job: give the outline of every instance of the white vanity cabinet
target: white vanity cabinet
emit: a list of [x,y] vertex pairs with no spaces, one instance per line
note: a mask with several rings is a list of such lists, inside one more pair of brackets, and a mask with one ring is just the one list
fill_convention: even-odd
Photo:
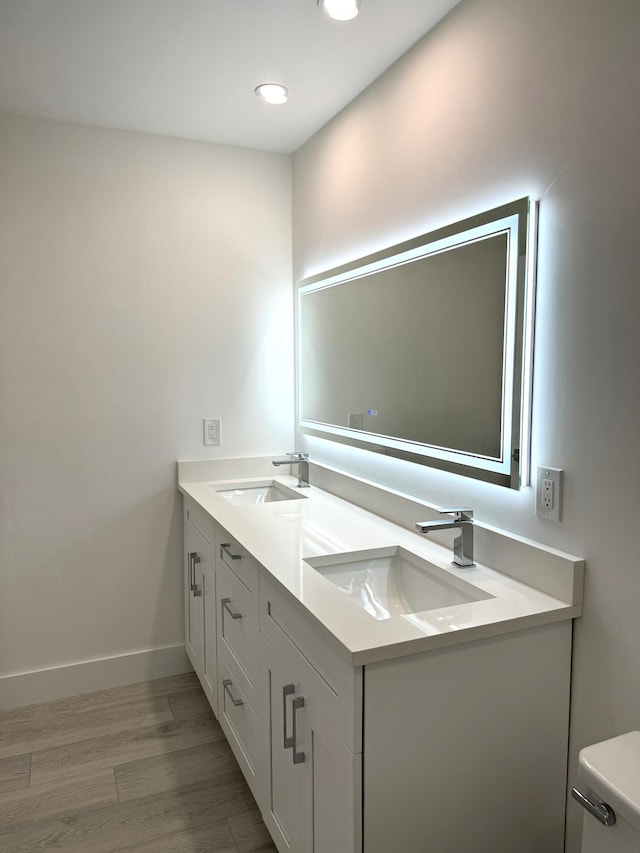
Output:
[[364,833],[366,853],[520,853],[562,853],[564,845],[568,718],[571,657],[571,621],[567,620],[365,666],[364,732]]
[[[282,594],[265,578],[261,588],[261,666],[263,678],[265,721],[266,806],[262,808],[263,817],[281,853],[335,853],[339,851],[358,853],[362,850],[362,754],[352,748],[361,744],[361,668],[351,668],[337,658],[319,635],[308,624],[301,635],[295,614]],[[300,639],[304,652],[294,644],[293,638]],[[337,722],[341,729],[337,731],[332,722]]]
[[214,526],[211,520],[191,502],[184,501],[184,596],[185,622],[185,646],[187,655],[197,674],[216,715],[218,706],[217,693],[216,608],[214,550]]
[[349,666],[304,617],[240,543],[210,519],[191,501],[185,498],[185,639],[187,652],[276,843],[280,853],[360,853],[362,846],[362,668]]
[[[279,853],[510,853],[559,853],[563,850],[572,623],[580,608],[478,566],[473,577],[487,587],[483,599],[381,624],[371,618],[356,624],[360,613],[305,571],[295,545],[294,511],[283,521],[279,505],[260,507],[260,515],[212,499],[202,486],[203,504],[185,494],[185,612],[187,652],[253,794]],[[579,603],[581,570],[576,560],[566,572]],[[367,643],[352,651],[338,632],[342,628],[355,647],[364,635]],[[364,533],[386,523],[367,516]],[[403,640],[385,647],[385,635],[394,632]],[[326,508],[329,523],[340,525],[341,517]],[[322,617],[314,607],[314,596],[323,600]],[[275,536],[265,526],[272,512]],[[388,537],[408,535],[393,527]],[[403,639],[414,623],[422,627]],[[318,494],[318,517],[325,500]],[[350,527],[359,524],[351,509]],[[341,621],[334,618],[334,607],[341,610]]]
[[220,527],[216,525],[216,579],[219,721],[258,804],[264,800],[263,721],[263,709],[260,703],[259,678],[259,583],[260,571],[256,562],[240,544]]

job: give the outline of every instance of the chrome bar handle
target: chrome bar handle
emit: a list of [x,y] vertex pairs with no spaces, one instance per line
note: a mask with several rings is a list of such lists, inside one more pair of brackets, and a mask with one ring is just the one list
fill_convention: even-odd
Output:
[[221,551],[221,558],[223,550],[232,560],[238,560],[242,558],[240,554],[233,554],[230,549],[231,547],[229,543],[224,543],[220,545]]
[[235,698],[231,692],[230,687],[233,683],[231,679],[223,679],[223,687],[225,691],[231,700],[234,706],[238,707],[244,705],[244,700]]
[[221,599],[221,603],[224,610],[225,609],[234,620],[242,618],[243,614],[241,613],[232,611],[230,604],[232,599],[228,597]]
[[[293,694],[295,691],[295,687],[293,683],[284,685],[282,689],[283,695],[283,747],[287,749],[295,747],[295,733],[292,738],[287,735],[287,713],[286,700],[287,696]],[[294,726],[295,724],[295,717],[294,719]]]
[[609,805],[603,802],[595,803],[580,792],[577,788],[572,787],[572,797],[579,803],[594,817],[606,827],[613,826],[616,822],[616,816],[614,811]]
[[191,591],[193,592],[197,589],[197,585],[195,581],[195,565],[201,561],[199,556],[197,552],[189,552],[189,582]]
[[295,697],[292,702],[292,726],[293,748],[293,765],[305,762],[305,755],[304,751],[297,752],[297,736],[296,715],[296,711],[304,707],[305,701],[303,697]]

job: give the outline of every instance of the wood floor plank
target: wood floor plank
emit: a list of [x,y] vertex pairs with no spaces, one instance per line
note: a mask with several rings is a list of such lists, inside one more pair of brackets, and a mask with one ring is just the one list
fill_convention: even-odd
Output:
[[200,687],[198,679],[194,671],[183,674],[77,695],[47,702],[34,704],[12,709],[0,710],[0,729],[19,721],[30,724],[47,721],[55,717],[74,715],[145,699],[173,694],[186,690],[190,691]]
[[195,690],[186,690],[176,693],[168,694],[168,700],[174,714],[175,720],[187,720],[213,717],[213,712],[207,698],[202,689],[199,687]]
[[115,733],[62,746],[39,750],[33,753],[31,769],[31,784],[35,785],[55,779],[61,779],[94,769],[109,767],[164,754],[183,749],[202,745],[223,739],[224,735],[218,722],[213,718],[208,719],[172,721]]
[[59,746],[99,736],[174,720],[166,695],[142,698],[116,705],[110,705],[75,714],[54,715],[49,719],[0,721],[0,757],[7,757],[54,746]]
[[6,792],[26,787],[29,785],[31,765],[31,754],[27,753],[0,760],[0,793]]
[[4,831],[40,821],[71,814],[86,809],[92,809],[117,803],[117,795],[113,770],[109,768],[76,777],[66,782],[51,782],[40,786],[11,791],[0,796],[0,825]]
[[256,853],[266,851],[277,851],[277,850],[257,808],[247,813],[228,818],[229,825],[238,853]]
[[0,832],[0,849],[5,853],[41,853],[43,849],[62,850],[66,853],[113,853],[128,850],[174,833],[190,833],[196,827],[211,823],[213,814],[219,819],[232,817],[255,809],[255,803],[244,779],[236,772],[228,777],[194,785],[180,790],[89,811],[84,811],[66,818],[40,821],[8,832]]
[[151,840],[119,852],[120,853],[238,853],[226,818],[225,820],[216,820],[210,823],[183,831],[170,833],[162,837]]
[[115,767],[115,778],[120,803],[183,787],[193,783],[217,779],[221,777],[228,778],[230,774],[240,774],[241,772],[226,740],[220,740],[215,742],[182,750],[164,755],[129,763]]
[[78,853],[260,853],[276,851],[262,823],[254,800],[195,675],[173,677],[0,713],[0,852],[5,853],[40,853],[44,849]]
[[10,791],[23,789],[29,786],[29,776],[27,775],[22,777],[16,777],[8,780],[0,781],[0,795]]

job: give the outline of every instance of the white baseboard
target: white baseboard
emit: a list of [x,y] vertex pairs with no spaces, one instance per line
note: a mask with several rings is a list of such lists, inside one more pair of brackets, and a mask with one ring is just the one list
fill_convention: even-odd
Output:
[[36,671],[30,671],[0,677],[0,709],[11,708],[139,682],[189,672],[192,667],[186,655],[184,643],[152,649],[141,650],[115,656],[78,662]]

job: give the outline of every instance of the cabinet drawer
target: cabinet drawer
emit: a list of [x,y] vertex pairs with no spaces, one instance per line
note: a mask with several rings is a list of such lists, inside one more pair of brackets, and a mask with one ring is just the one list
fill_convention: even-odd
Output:
[[[217,566],[218,575],[224,582],[226,589],[226,595],[232,597],[235,611],[240,611],[244,616],[248,616],[257,626],[259,622],[259,597],[256,581],[255,590],[251,590],[232,569],[230,569],[224,560],[219,560]],[[218,596],[219,600],[223,596]]]
[[257,601],[260,571],[257,563],[241,545],[221,528],[219,528],[216,546],[216,567],[225,566],[239,579],[249,592],[253,594]]
[[262,728],[250,702],[238,684],[234,679],[231,670],[228,666],[223,655],[218,654],[218,665],[219,720],[240,767],[257,801],[261,802],[263,798],[262,784],[263,780],[263,739]]
[[185,516],[184,536],[185,546],[187,550],[187,559],[189,559],[189,554],[195,553],[196,557],[195,560],[196,565],[201,564],[207,564],[213,567],[214,563],[214,552],[212,547],[197,529],[191,523]]
[[216,585],[217,596],[218,647],[220,652],[224,653],[227,663],[234,671],[234,677],[251,703],[256,706],[259,659],[259,635],[256,622],[252,619],[247,606],[252,600],[250,595],[240,582],[226,566],[221,566],[218,570]]
[[306,683],[311,685],[316,702],[330,723],[342,738],[353,753],[362,752],[362,667],[351,667],[329,644],[326,638],[307,621],[287,594],[269,579],[263,578],[261,582],[260,601],[260,631],[282,657],[293,662],[293,656],[298,660],[295,666],[303,666]]
[[183,510],[185,523],[188,520],[208,544],[211,550],[211,556],[213,556],[214,538],[214,522],[196,503],[185,496],[184,501]]

